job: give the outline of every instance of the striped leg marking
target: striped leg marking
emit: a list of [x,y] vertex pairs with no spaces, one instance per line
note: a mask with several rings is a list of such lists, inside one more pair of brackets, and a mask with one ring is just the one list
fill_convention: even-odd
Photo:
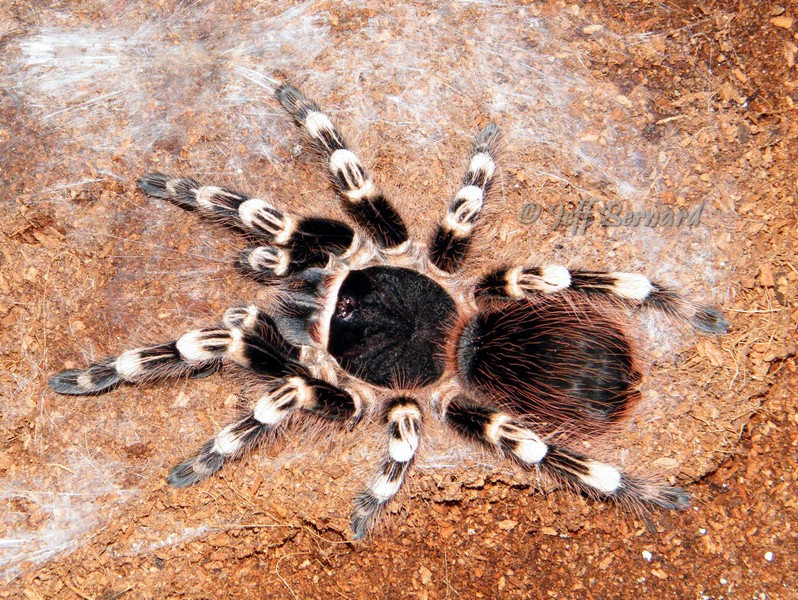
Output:
[[440,270],[447,273],[453,273],[460,267],[466,256],[475,224],[482,209],[484,200],[490,188],[495,170],[495,158],[499,137],[499,130],[493,123],[479,132],[474,141],[470,162],[462,186],[451,203],[431,242],[429,252],[430,260]]
[[538,468],[559,483],[575,488],[589,496],[613,499],[621,503],[637,506],[653,505],[668,509],[680,509],[689,506],[689,496],[682,489],[631,478],[609,464],[603,463],[571,450],[546,443],[526,425],[498,410],[470,403],[464,397],[460,396],[453,399],[446,408],[444,414],[446,422],[465,437],[494,449],[513,459],[525,468]]
[[388,405],[385,416],[388,425],[389,437],[388,450],[377,472],[368,487],[357,496],[351,519],[351,527],[354,539],[360,539],[365,536],[386,504],[397,494],[401,487],[406,473],[413,460],[418,448],[421,425],[421,412],[417,402],[411,398],[399,397],[393,399]]
[[187,210],[196,210],[209,217],[256,235],[277,246],[286,257],[286,270],[323,265],[330,256],[341,256],[354,250],[358,245],[354,231],[346,224],[330,219],[302,217],[281,211],[265,200],[251,197],[235,191],[213,186],[204,186],[192,178],[174,178],[158,173],[143,175],[138,181],[139,189],[152,196],[166,199]]
[[73,395],[87,395],[107,392],[123,382],[138,384],[161,379],[204,375],[221,368],[223,360],[230,360],[263,375],[279,377],[306,372],[299,362],[299,349],[283,338],[272,319],[255,305],[227,310],[224,316],[222,327],[201,329],[188,332],[176,340],[154,346],[129,350],[116,357],[97,362],[82,370],[66,370],[49,378],[49,385],[57,393]]
[[327,165],[337,191],[344,199],[345,210],[375,241],[383,249],[393,252],[402,252],[408,240],[408,232],[406,226],[392,204],[377,188],[358,158],[348,147],[343,137],[327,115],[323,113],[316,103],[308,99],[297,89],[289,85],[283,85],[274,92],[277,100],[309,137]]
[[557,264],[541,267],[517,267],[497,270],[487,275],[477,284],[476,293],[478,297],[494,297],[514,299],[522,299],[531,295],[553,293],[569,290],[592,294],[600,294],[632,304],[657,308],[669,315],[688,321],[695,328],[707,334],[722,334],[727,332],[729,324],[720,311],[712,307],[695,303],[667,288],[651,281],[642,274],[618,272],[572,271]]
[[196,455],[175,467],[168,476],[168,483],[177,487],[188,487],[218,472],[226,461],[239,458],[252,449],[297,410],[304,410],[331,420],[343,420],[352,418],[355,414],[355,402],[348,393],[323,381],[306,377],[297,376],[279,380],[269,392],[258,399],[252,410],[243,414],[237,420],[223,428],[217,435],[203,446]]

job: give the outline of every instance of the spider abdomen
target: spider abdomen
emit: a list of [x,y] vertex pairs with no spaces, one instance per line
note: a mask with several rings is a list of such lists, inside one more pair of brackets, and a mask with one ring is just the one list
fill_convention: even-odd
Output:
[[484,308],[468,321],[456,337],[456,369],[468,387],[474,388],[513,414],[530,418],[551,431],[563,427],[574,432],[597,433],[619,419],[640,396],[636,387],[641,378],[634,362],[631,344],[623,330],[610,316],[590,305],[581,306],[570,299],[551,297],[544,300],[495,304]]

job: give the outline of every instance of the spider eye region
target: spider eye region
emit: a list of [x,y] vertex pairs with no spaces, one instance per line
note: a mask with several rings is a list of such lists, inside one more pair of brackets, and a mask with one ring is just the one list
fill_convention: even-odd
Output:
[[443,347],[446,334],[456,317],[455,303],[449,294],[436,282],[412,270],[398,267],[376,266],[350,272],[339,289],[335,310],[331,318],[327,350],[348,373],[366,382],[389,388],[401,388],[432,383],[441,377],[444,369]]
[[355,309],[356,303],[355,299],[350,296],[339,296],[336,306],[335,313],[335,318],[346,320],[350,319]]

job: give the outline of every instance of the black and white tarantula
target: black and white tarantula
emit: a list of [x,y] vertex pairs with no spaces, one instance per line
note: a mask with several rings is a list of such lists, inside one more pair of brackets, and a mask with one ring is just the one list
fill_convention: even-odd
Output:
[[203,480],[279,431],[294,413],[306,412],[323,420],[356,423],[365,415],[380,415],[387,430],[387,447],[372,480],[356,498],[350,524],[355,539],[365,536],[384,506],[397,494],[418,449],[424,419],[437,418],[460,436],[487,447],[548,478],[586,494],[637,506],[686,507],[689,497],[682,489],[631,476],[574,449],[575,441],[596,438],[627,414],[639,396],[639,374],[628,336],[609,305],[616,302],[655,307],[711,335],[725,332],[728,324],[718,310],[696,304],[636,273],[572,271],[560,266],[511,265],[496,269],[469,285],[458,275],[469,253],[474,229],[494,177],[499,129],[492,123],[477,133],[464,179],[428,244],[415,243],[391,202],[382,194],[327,115],[295,88],[282,84],[275,97],[304,132],[329,169],[330,177],[358,231],[337,220],[297,215],[278,210],[271,202],[185,178],[150,173],[138,179],[138,187],[145,193],[239,228],[263,243],[242,251],[239,268],[264,283],[278,285],[280,300],[272,307],[247,306],[228,309],[219,326],[188,332],[173,342],[128,351],[79,370],[66,370],[50,378],[50,387],[60,394],[99,394],[125,383],[210,374],[229,361],[251,371],[261,380],[262,394],[253,405],[168,475],[169,484],[183,488]]

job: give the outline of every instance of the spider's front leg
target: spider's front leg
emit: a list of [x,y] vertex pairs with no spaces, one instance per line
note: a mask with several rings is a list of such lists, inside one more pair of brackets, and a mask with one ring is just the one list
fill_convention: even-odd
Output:
[[386,407],[384,419],[388,427],[389,438],[387,452],[371,482],[357,497],[351,519],[351,527],[354,539],[360,539],[364,537],[386,505],[399,491],[403,483],[405,475],[415,456],[419,443],[421,427],[421,410],[416,400],[408,397],[397,397],[390,400]]
[[727,332],[729,324],[717,308],[695,303],[666,287],[651,281],[642,274],[619,272],[573,271],[558,265],[549,265],[544,267],[524,266],[498,269],[482,278],[475,287],[476,298],[487,299],[493,298],[518,300],[533,297],[538,294],[550,294],[569,290],[587,294],[599,294],[631,304],[656,308],[670,315],[687,321],[695,328],[705,333],[719,335]]
[[255,305],[230,309],[225,313],[221,327],[190,331],[176,340],[153,346],[129,350],[116,357],[108,358],[90,365],[86,368],[66,370],[51,377],[49,383],[52,389],[60,394],[79,395],[99,394],[110,390],[122,383],[138,384],[161,379],[200,376],[219,369],[226,359],[264,376],[281,377],[306,374],[306,370],[299,362],[299,348],[288,342],[281,334],[272,318]]
[[668,509],[681,509],[689,506],[689,495],[682,489],[628,476],[614,466],[595,460],[575,451],[547,443],[527,425],[503,411],[473,403],[460,394],[448,401],[444,409],[445,422],[464,437],[490,448],[514,460],[526,469],[539,469],[555,481],[567,487],[572,487],[590,496],[611,499],[635,507],[656,506]]
[[225,188],[203,185],[195,179],[182,177],[172,177],[158,173],[143,175],[136,183],[143,192],[154,197],[165,199],[186,210],[195,210],[206,216],[242,230],[257,238],[266,241],[269,245],[252,247],[243,251],[239,260],[239,266],[245,273],[259,280],[267,280],[295,272],[307,267],[324,265],[331,256],[342,256],[352,252],[358,247],[359,242],[352,228],[342,222],[327,218],[304,217],[279,210],[268,201]]
[[256,401],[252,409],[244,413],[236,420],[225,427],[209,441],[192,457],[172,469],[168,477],[168,482],[175,487],[187,487],[213,475],[221,469],[225,462],[239,458],[255,447],[297,411],[304,411],[332,421],[344,421],[357,418],[360,408],[355,398],[346,391],[321,380],[307,376],[295,376],[276,380],[270,385],[269,390]]
[[379,247],[390,252],[402,252],[408,240],[407,227],[391,203],[378,189],[358,158],[348,147],[343,136],[327,115],[323,113],[316,103],[306,97],[294,87],[286,84],[278,88],[275,93],[276,98],[309,137],[325,162],[337,191],[344,199],[344,209],[374,240]]
[[485,198],[490,188],[495,170],[495,159],[499,137],[498,127],[491,123],[479,132],[474,140],[469,165],[461,187],[450,204],[431,241],[429,249],[429,258],[436,268],[445,273],[452,274],[460,268],[467,255],[476,221],[482,209]]

